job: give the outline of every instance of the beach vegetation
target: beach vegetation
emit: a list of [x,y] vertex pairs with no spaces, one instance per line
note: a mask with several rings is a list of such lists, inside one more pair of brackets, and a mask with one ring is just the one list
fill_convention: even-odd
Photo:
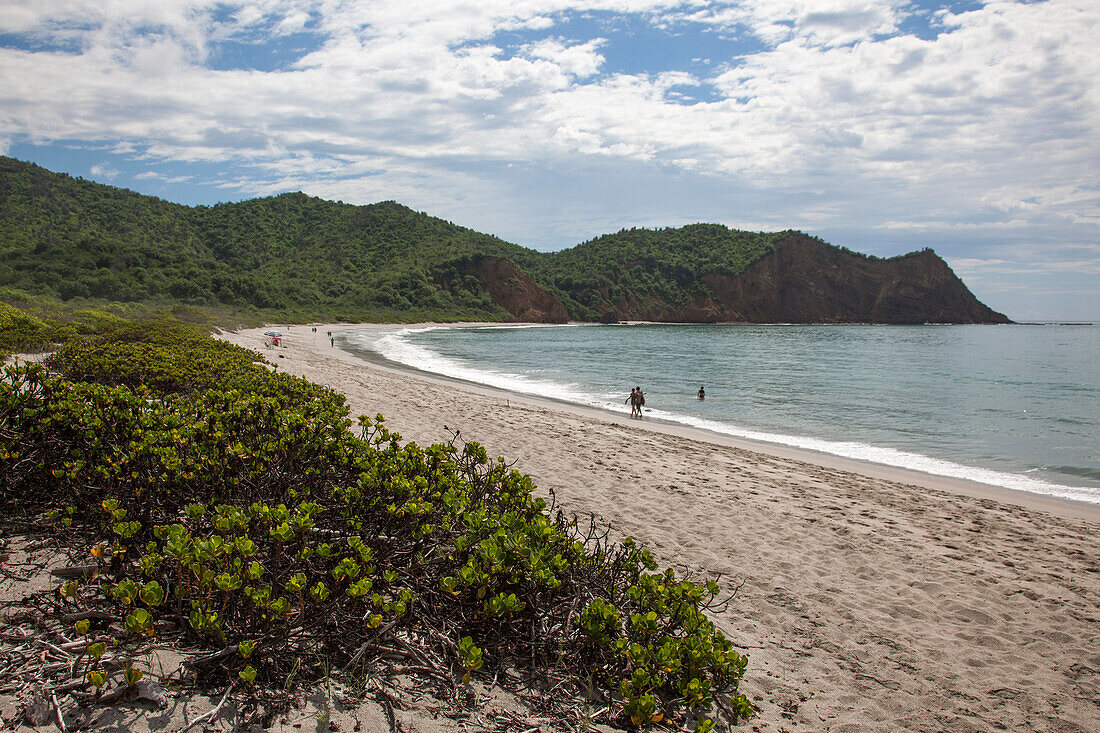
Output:
[[188,663],[196,685],[236,685],[239,693],[273,705],[295,685],[343,668],[350,676],[397,656],[450,691],[477,675],[520,682],[604,708],[608,722],[629,726],[748,717],[752,705],[737,689],[748,661],[710,620],[706,610],[720,606],[716,582],[697,583],[660,568],[650,552],[629,539],[617,543],[595,523],[566,515],[525,476],[478,444],[457,439],[422,447],[389,430],[382,415],[352,420],[343,395],[299,378],[273,372],[259,354],[211,339],[194,326],[172,322],[120,323],[73,335],[44,363],[5,367],[0,382],[0,503],[6,516],[54,530],[88,566],[78,579],[60,583],[50,604],[57,617],[71,614],[87,654],[76,672],[95,696],[137,685],[144,671],[131,661],[152,643],[171,643],[202,652]]
[[49,346],[54,340],[53,329],[44,321],[11,305],[0,302],[0,356],[20,352],[39,351]]

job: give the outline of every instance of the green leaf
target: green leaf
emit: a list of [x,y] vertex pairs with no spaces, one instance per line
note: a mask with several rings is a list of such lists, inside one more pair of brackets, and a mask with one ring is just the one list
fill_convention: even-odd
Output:
[[125,629],[131,633],[140,634],[144,633],[150,629],[154,620],[151,615],[147,610],[139,608],[127,615],[125,622]]

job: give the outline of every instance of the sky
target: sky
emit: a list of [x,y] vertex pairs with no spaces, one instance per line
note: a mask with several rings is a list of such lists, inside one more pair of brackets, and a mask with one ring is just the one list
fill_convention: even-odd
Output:
[[188,204],[211,204],[295,191],[361,205],[386,199],[537,250],[558,250],[621,228],[715,222],[747,230],[799,229],[839,245],[885,258],[928,246],[935,249],[983,302],[1017,320],[1100,320],[1100,2],[1093,0],[1010,2],[929,2],[925,0],[747,0],[740,2],[637,0],[0,0],[0,153],[85,178]]

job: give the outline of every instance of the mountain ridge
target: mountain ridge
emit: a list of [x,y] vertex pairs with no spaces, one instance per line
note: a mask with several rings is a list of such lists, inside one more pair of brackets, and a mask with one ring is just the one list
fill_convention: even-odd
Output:
[[216,305],[295,317],[352,320],[523,320],[539,322],[634,320],[724,322],[1004,323],[1009,319],[981,304],[931,249],[885,259],[853,253],[800,232],[744,232],[716,224],[692,224],[676,228],[620,230],[554,253],[540,252],[418,212],[393,200],[357,206],[292,192],[234,203],[188,206],[46,170],[34,164],[0,156],[0,287],[50,295],[59,299],[165,300],[194,305]]

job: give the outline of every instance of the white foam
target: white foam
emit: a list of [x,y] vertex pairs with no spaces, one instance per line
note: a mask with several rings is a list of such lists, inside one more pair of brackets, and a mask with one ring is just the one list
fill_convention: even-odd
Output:
[[[410,333],[434,330],[441,327],[424,327],[420,328],[404,328],[392,333],[356,334],[353,342],[378,353],[386,359],[421,370],[436,374],[519,393],[535,395],[590,406],[602,406],[597,399],[579,390],[576,385],[537,379],[521,374],[487,371],[472,366],[460,360],[448,358],[423,347],[408,342],[405,338]],[[501,328],[515,328],[512,326],[505,326]]]
[[852,441],[832,441],[813,437],[785,435],[745,429],[726,423],[653,410],[648,412],[655,417],[726,435],[798,448],[868,462],[916,471],[934,475],[967,480],[988,485],[1085,502],[1100,503],[1100,491],[1086,487],[1067,486],[1023,475],[964,465],[924,455]]
[[[1086,487],[1067,486],[1023,475],[964,465],[915,453],[850,441],[834,441],[804,436],[787,435],[747,429],[725,422],[646,408],[647,416],[729,436],[793,447],[847,458],[1022,491],[1091,503],[1100,503],[1100,491]],[[416,328],[405,328],[392,332],[372,332],[355,334],[354,342],[392,361],[428,372],[524,394],[549,398],[624,414],[630,413],[628,407],[613,395],[594,395],[583,391],[575,384],[563,384],[548,380],[533,379],[525,375],[490,371],[471,366],[459,360],[450,359],[406,340],[408,334],[444,328],[431,326]],[[528,328],[533,326],[497,326],[496,328]]]

